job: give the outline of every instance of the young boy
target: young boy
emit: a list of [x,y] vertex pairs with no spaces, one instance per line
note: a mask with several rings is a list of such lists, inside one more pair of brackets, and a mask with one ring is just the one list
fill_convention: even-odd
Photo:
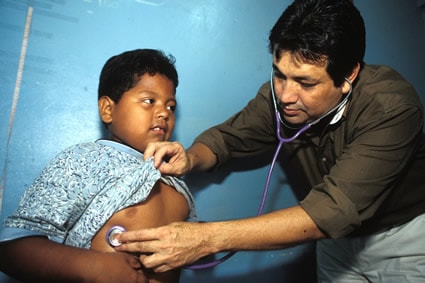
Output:
[[[175,94],[178,83],[178,77],[172,56],[167,57],[160,51],[148,49],[138,49],[120,54],[109,59],[104,66],[100,76],[98,94],[98,107],[101,119],[108,129],[110,139],[102,139],[95,142],[75,145],[63,151],[47,165],[24,194],[15,213],[6,219],[3,228],[0,232],[1,252],[14,253],[13,248],[7,249],[7,245],[34,237],[47,237],[53,241],[67,245],[104,252],[116,252],[108,239],[107,231],[117,225],[129,230],[159,226],[167,223],[195,218],[193,198],[184,182],[174,177],[163,176],[154,168],[152,160],[143,161],[143,152],[148,142],[169,140],[174,127],[176,102]],[[152,282],[178,282],[179,274],[178,270],[162,274],[155,274],[146,270],[140,270]],[[6,268],[7,264],[1,260],[4,271],[14,276],[18,275]],[[27,279],[25,273],[19,275],[22,279]]]

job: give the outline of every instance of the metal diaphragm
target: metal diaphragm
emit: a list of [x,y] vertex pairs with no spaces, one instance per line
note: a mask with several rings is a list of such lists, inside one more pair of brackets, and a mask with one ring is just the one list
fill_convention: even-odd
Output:
[[108,229],[107,233],[106,234],[106,242],[113,247],[116,247],[121,245],[121,242],[118,241],[116,237],[119,234],[127,230],[123,227],[118,225],[115,225]]

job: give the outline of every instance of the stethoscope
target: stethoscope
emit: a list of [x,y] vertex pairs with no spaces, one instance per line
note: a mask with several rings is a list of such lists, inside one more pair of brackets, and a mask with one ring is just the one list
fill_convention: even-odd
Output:
[[[286,138],[282,137],[281,132],[281,125],[291,129],[297,129],[286,124],[279,113],[278,106],[274,90],[273,77],[273,71],[272,69],[270,81],[271,94],[273,102],[275,119],[276,121],[276,136],[278,140],[278,144],[268,171],[259,208],[256,216],[262,215],[267,196],[273,171],[279,154],[283,144],[292,142],[296,139],[303,133],[319,122],[324,118],[335,112],[338,113],[342,110],[350,98],[352,91],[352,83],[346,78],[343,79],[350,85],[350,90],[340,102],[335,106],[315,120],[299,128],[297,132],[292,137]],[[217,266],[231,257],[237,252],[233,251],[216,260],[201,264],[196,264],[182,267],[186,269],[196,270],[210,268]],[[115,238],[116,234],[126,230],[121,226],[113,226],[107,231],[106,240],[112,247],[119,246],[120,244]]]
[[292,137],[288,138],[282,137],[281,132],[281,124],[288,128],[293,129],[297,129],[291,126],[290,126],[282,119],[278,110],[278,105],[276,100],[276,96],[274,91],[273,76],[273,71],[272,69],[270,81],[271,94],[273,102],[275,118],[276,122],[276,136],[279,141],[267,175],[266,182],[264,187],[263,194],[259,209],[257,215],[258,216],[262,214],[265,201],[267,197],[269,187],[272,174],[277,158],[284,143],[288,143],[292,142],[296,139],[303,133],[326,117],[335,112],[338,113],[343,110],[343,109],[351,96],[352,90],[352,83],[348,78],[344,78],[347,83],[349,84],[350,88],[349,92],[345,96],[339,103],[328,111],[323,114],[318,118],[313,121],[308,123],[300,128]]

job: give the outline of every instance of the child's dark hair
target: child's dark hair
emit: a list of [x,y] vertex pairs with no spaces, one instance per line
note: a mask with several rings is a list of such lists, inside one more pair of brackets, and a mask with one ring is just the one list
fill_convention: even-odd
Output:
[[160,74],[165,76],[173,82],[175,89],[178,87],[178,75],[174,64],[176,59],[171,55],[165,55],[161,50],[147,49],[135,49],[137,50],[127,51],[112,57],[106,62],[100,74],[98,92],[98,99],[103,96],[109,97],[116,103],[118,103],[124,93],[136,85],[142,75],[147,73],[151,75]]

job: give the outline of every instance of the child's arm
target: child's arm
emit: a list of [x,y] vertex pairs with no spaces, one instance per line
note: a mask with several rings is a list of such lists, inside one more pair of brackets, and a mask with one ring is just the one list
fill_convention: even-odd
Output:
[[28,237],[0,244],[0,270],[9,275],[21,280],[28,280],[32,282],[131,282],[148,282],[146,278],[141,270],[141,266],[137,258],[124,253],[103,253],[59,244],[42,237]]

